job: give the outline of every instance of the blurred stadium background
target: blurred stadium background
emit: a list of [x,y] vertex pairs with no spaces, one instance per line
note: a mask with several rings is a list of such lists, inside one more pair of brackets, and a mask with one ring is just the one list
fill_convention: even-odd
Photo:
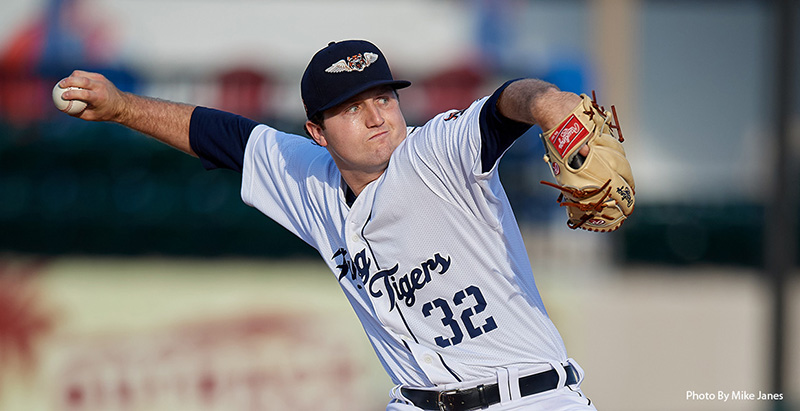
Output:
[[[0,410],[383,410],[391,387],[342,294],[313,251],[239,200],[239,175],[225,171],[205,172],[197,161],[116,125],[81,122],[55,111],[49,98],[53,83],[78,68],[102,72],[126,91],[234,111],[288,131],[303,132],[299,79],[310,56],[332,39],[367,38],[387,53],[396,75],[416,83],[400,97],[410,123],[421,123],[440,110],[463,107],[513,77],[535,76],[577,93],[596,90],[601,104],[617,106],[637,184],[637,212],[617,234],[605,235],[568,231],[552,191],[537,184],[548,176],[536,130],[518,142],[501,163],[501,175],[523,227],[541,292],[571,354],[588,372],[583,388],[601,410],[790,410],[800,408],[800,285],[796,271],[799,106],[780,112],[779,95],[800,95],[798,8],[792,1],[539,0],[280,1],[276,0],[4,0],[0,6]],[[783,401],[710,399],[708,394],[778,392]],[[773,194],[778,150],[790,169],[779,197]],[[770,254],[776,243],[784,249],[777,259]]]

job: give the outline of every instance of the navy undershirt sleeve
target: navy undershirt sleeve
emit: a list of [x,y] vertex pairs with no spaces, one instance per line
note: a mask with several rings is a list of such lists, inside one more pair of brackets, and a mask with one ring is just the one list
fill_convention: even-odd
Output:
[[480,114],[481,146],[481,154],[482,168],[484,173],[490,171],[494,166],[502,154],[521,136],[531,127],[531,125],[513,120],[507,118],[500,113],[497,107],[497,102],[502,92],[517,79],[509,81],[504,84],[493,93],[483,106]]
[[198,156],[206,169],[225,168],[242,172],[245,149],[249,136],[258,123],[252,120],[230,113],[204,107],[196,107],[192,114],[190,124],[190,145],[192,149]]
[[[244,152],[248,138],[258,123],[238,115],[204,107],[197,107],[192,114],[190,125],[190,145],[206,169],[225,168],[242,172]],[[509,146],[530,128],[530,125],[514,121],[502,116],[496,106],[497,101],[505,88],[515,80],[511,80],[497,89],[483,107],[480,116],[482,147],[481,155],[484,172],[489,171]]]

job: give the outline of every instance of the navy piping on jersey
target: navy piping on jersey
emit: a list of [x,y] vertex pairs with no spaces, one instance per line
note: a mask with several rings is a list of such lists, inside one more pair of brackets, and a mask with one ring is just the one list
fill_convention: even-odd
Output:
[[463,380],[456,374],[454,370],[451,369],[446,363],[444,359],[441,354],[441,353],[436,352],[442,364],[448,371],[458,382],[462,382]]
[[[238,115],[204,107],[196,107],[192,114],[190,122],[190,146],[200,159],[205,169],[225,168],[242,172],[245,148],[252,131],[259,123]],[[483,173],[492,169],[499,158],[512,143],[529,129],[530,125],[514,121],[502,116],[496,106],[497,101],[505,88],[516,80],[510,80],[497,89],[482,108],[480,115],[480,121]]]
[[[364,233],[366,226],[370,221],[372,217],[371,212],[361,230],[361,236],[366,244],[371,256],[375,264],[377,270],[382,270],[378,262],[370,243],[366,238]],[[394,307],[396,307],[399,314],[405,326],[412,337],[416,343],[420,343],[414,334],[406,320],[401,310],[399,303]]]
[[[366,239],[365,232],[367,224],[371,221],[372,217],[372,213],[371,211],[366,221],[362,227],[361,232],[361,238],[363,238],[369,250],[377,269],[381,270],[380,264],[378,262],[376,258],[373,250],[369,241]],[[349,188],[348,186],[348,191],[350,191]]]
[[[366,226],[370,221],[372,217],[371,212],[361,230],[361,236],[368,248],[374,262],[377,270],[381,270],[380,264],[378,262],[370,243],[366,238],[365,233]],[[419,341],[407,321],[401,309],[401,305],[399,303],[395,306],[407,330],[413,339],[415,343],[419,344]],[[462,381],[460,377],[446,364],[441,354],[437,353],[438,356],[442,364],[448,371],[455,378],[460,382]],[[412,352],[407,343],[403,341],[404,344],[409,351]]]

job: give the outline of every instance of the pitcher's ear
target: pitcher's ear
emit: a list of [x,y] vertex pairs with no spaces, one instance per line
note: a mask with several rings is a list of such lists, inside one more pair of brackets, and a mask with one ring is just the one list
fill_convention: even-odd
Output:
[[310,138],[316,142],[319,146],[326,147],[327,145],[327,140],[325,139],[324,130],[321,125],[315,123],[311,121],[306,121],[305,126],[306,132]]

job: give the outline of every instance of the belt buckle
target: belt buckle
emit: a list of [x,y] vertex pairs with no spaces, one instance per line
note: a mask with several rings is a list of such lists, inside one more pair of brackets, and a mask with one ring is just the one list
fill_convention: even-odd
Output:
[[443,401],[443,396],[447,396],[452,395],[458,393],[459,390],[455,389],[453,390],[445,391],[441,391],[438,393],[437,400],[437,405],[439,406],[439,410],[442,411],[451,411],[452,409],[453,408],[449,408],[452,404],[448,404]]

